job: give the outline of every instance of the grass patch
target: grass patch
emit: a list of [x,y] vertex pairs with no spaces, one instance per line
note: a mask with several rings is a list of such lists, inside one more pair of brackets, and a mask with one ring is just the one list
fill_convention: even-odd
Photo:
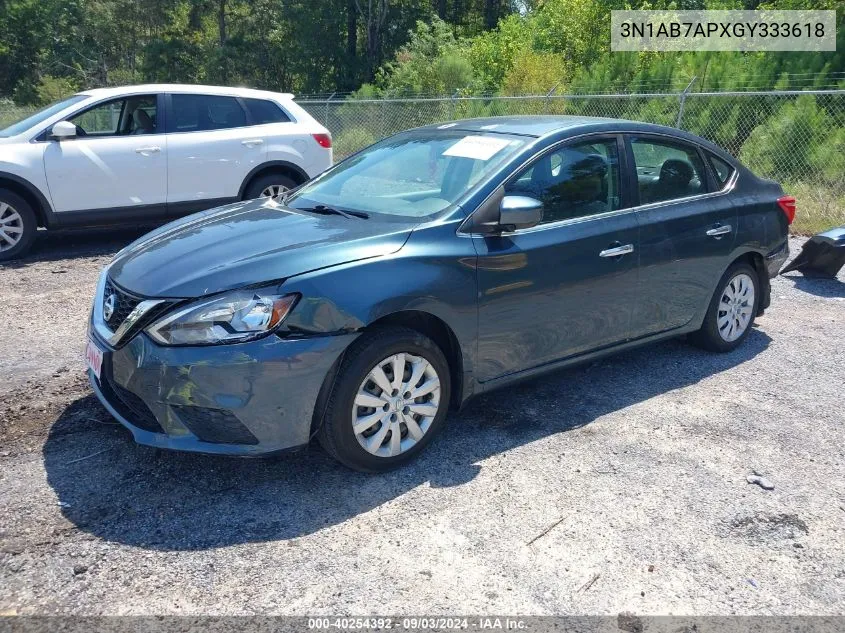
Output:
[[816,184],[804,183],[783,184],[784,190],[795,197],[797,202],[797,210],[794,222],[789,229],[791,233],[797,235],[813,235],[837,227],[845,225],[845,181],[842,186],[834,187]]

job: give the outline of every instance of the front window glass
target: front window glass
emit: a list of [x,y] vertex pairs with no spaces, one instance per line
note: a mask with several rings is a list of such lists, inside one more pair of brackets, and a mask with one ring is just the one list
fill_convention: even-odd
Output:
[[153,134],[157,132],[157,100],[156,95],[140,95],[126,98],[116,99],[99,104],[70,119],[77,127],[77,137],[87,137]]
[[532,163],[506,187],[506,194],[532,197],[543,202],[543,215],[542,224],[603,213],[620,209],[619,165],[616,139],[608,139],[568,145],[545,154]]
[[66,99],[54,103],[39,111],[8,126],[0,131],[0,137],[11,137],[23,133],[73,104],[89,98],[85,95],[75,95]]
[[706,183],[703,164],[696,149],[686,145],[635,137],[631,142],[637,174],[640,203],[645,204],[688,197],[706,192]]
[[453,205],[460,197],[483,179],[532,139],[504,134],[470,132],[457,130],[423,130],[400,134],[370,147],[344,161],[324,176],[298,190],[285,203],[292,207],[304,209],[321,205],[343,209],[405,217],[426,217],[439,213]]
[[125,103],[124,98],[98,105],[68,120],[77,126],[77,136],[93,136],[114,135],[118,132],[121,116]]

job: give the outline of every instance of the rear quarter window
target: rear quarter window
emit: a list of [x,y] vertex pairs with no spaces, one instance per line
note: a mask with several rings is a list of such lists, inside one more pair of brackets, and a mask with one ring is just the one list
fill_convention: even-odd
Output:
[[284,122],[289,122],[290,118],[278,105],[271,101],[262,99],[250,98],[242,99],[249,113],[252,124],[262,124]]
[[735,170],[730,164],[713,154],[707,152],[707,157],[710,163],[717,181],[721,188],[725,186],[728,181]]

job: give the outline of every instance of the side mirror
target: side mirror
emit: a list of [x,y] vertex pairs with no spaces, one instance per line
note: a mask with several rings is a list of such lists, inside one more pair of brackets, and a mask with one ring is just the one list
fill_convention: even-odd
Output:
[[51,136],[57,140],[67,139],[76,137],[77,133],[76,125],[67,121],[60,121],[53,125],[51,132]]
[[500,205],[500,211],[499,224],[502,231],[509,231],[533,227],[541,222],[543,215],[543,203],[535,198],[524,196],[508,195],[503,198]]

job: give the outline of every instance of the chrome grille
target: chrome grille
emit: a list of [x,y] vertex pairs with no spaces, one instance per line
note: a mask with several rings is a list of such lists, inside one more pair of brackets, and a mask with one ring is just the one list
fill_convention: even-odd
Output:
[[174,300],[151,299],[136,295],[122,288],[112,281],[110,277],[106,277],[101,283],[102,293],[96,298],[92,318],[92,326],[103,341],[116,348],[120,346],[178,302]]
[[110,318],[106,319],[104,314],[104,320],[109,329],[113,332],[120,326],[143,299],[134,296],[122,290],[112,283],[110,279],[106,281],[102,300],[104,306],[111,296],[115,296],[114,303],[114,308]]

